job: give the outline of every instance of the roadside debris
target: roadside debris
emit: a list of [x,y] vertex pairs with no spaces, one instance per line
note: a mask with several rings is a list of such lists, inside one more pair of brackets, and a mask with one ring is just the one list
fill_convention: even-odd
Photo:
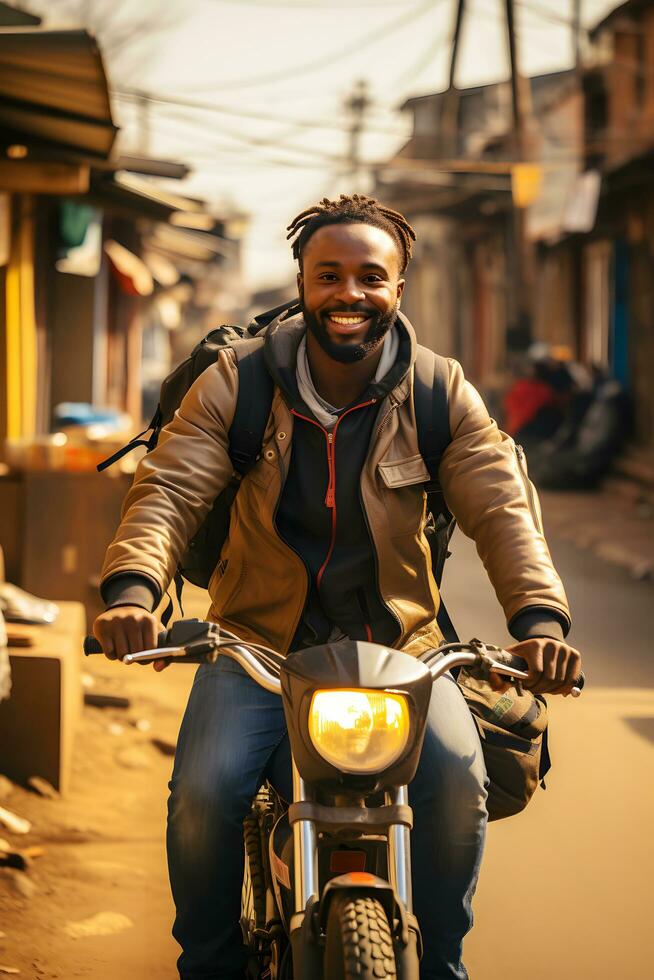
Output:
[[0,800],[5,799],[12,793],[14,788],[14,784],[4,775],[0,774]]
[[59,608],[55,603],[37,597],[8,582],[0,582],[0,607],[7,622],[44,625],[55,622],[59,614]]
[[98,693],[92,693],[87,690],[84,694],[84,701],[85,705],[101,708],[108,708],[127,709],[131,706],[131,702],[129,698],[120,696]]
[[2,965],[0,963],[0,974],[5,974],[18,975],[21,971],[18,969],[13,967]]
[[3,807],[0,807],[0,825],[4,826],[13,833],[22,834],[30,833],[31,828],[31,823],[27,820],[15,814],[11,811]]
[[140,718],[133,721],[132,724],[136,730],[142,733],[148,733],[151,729],[151,722],[147,719]]
[[93,936],[104,936],[119,933],[133,926],[132,921],[126,916],[120,913],[107,911],[98,913],[87,919],[76,922],[67,922],[64,929],[68,936],[75,939]]
[[149,755],[142,749],[136,746],[132,746],[123,750],[116,755],[116,761],[124,768],[136,770],[143,770],[152,768],[152,761]]
[[27,871],[30,865],[29,859],[21,851],[4,850],[0,852],[0,867],[5,867],[14,869],[20,871]]
[[34,792],[43,797],[50,799],[59,799],[59,794],[51,784],[41,776],[35,775],[28,778],[28,785]]
[[14,630],[9,629],[7,632],[7,644],[9,647],[24,648],[28,648],[34,646],[34,640],[32,636],[24,633],[19,633]]
[[152,737],[151,742],[162,754],[168,757],[172,757],[175,755],[176,745],[174,742],[158,737]]
[[32,879],[22,871],[15,870],[10,872],[10,879],[12,889],[17,896],[24,899],[32,899],[38,889],[36,885]]

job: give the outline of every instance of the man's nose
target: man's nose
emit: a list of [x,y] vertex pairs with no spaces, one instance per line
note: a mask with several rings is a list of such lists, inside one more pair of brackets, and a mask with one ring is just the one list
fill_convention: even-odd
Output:
[[350,280],[345,280],[339,284],[338,288],[334,295],[336,299],[345,304],[350,305],[365,299],[365,293],[355,279]]

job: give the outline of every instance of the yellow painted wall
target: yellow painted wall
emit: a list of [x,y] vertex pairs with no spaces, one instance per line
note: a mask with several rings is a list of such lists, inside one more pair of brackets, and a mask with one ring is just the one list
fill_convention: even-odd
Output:
[[29,437],[35,435],[36,425],[37,346],[34,288],[34,219],[33,214],[34,198],[23,195],[13,198],[13,227],[10,258],[6,273],[6,311],[4,336],[6,373],[4,389],[6,428],[5,436],[9,438]]

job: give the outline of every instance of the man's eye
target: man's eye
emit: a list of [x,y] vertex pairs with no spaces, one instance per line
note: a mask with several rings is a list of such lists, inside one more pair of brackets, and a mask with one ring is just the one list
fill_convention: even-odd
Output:
[[321,280],[328,281],[335,281],[337,277],[332,273],[324,273],[319,276],[320,281]]

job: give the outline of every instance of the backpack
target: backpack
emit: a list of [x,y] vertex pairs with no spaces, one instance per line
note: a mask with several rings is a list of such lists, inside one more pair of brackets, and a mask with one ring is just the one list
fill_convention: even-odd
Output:
[[[223,325],[211,331],[162,383],[158,407],[147,428],[97,467],[100,472],[140,445],[151,451],[157,444],[162,427],[171,421],[186,392],[203,371],[215,362],[222,347],[232,347],[236,355],[239,377],[237,404],[229,435],[229,453],[234,469],[232,479],[220,494],[180,560],[175,579],[177,598],[181,600],[183,579],[203,588],[207,587],[229,530],[230,511],[241,481],[258,460],[272,403],[273,383],[264,361],[263,333],[270,323],[285,311],[291,316],[299,310],[298,301],[294,300],[256,317],[246,329],[236,326]],[[431,479],[426,485],[428,518],[425,531],[430,548],[433,574],[439,587],[455,522],[446,505],[438,479],[438,468],[442,454],[451,440],[448,415],[447,388],[448,371],[446,359],[425,348],[419,348],[415,365],[414,384],[414,402],[420,451]],[[457,637],[442,600],[437,621],[446,639],[454,643]],[[172,602],[162,617],[165,626],[172,611]]]

